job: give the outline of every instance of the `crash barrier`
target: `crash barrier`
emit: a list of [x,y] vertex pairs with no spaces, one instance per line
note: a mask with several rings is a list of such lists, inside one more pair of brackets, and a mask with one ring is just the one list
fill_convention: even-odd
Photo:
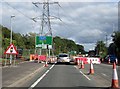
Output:
[[77,60],[77,64],[79,67],[80,63],[80,60],[78,58]]
[[30,61],[36,60],[45,61],[46,59],[46,55],[40,55],[34,54],[30,54]]
[[78,61],[83,61],[84,64],[90,64],[90,60],[91,60],[93,64],[100,64],[101,63],[100,58],[92,57],[76,57],[74,62],[78,64],[78,62],[76,61],[80,60]]
[[84,69],[84,65],[83,61],[81,61],[81,65],[80,69]]
[[48,58],[48,62],[51,63],[55,63],[56,60],[57,62],[57,57],[51,56],[53,57]]
[[45,61],[46,59],[46,55],[38,55],[38,60]]
[[46,60],[45,63],[44,67],[48,67],[48,64]]

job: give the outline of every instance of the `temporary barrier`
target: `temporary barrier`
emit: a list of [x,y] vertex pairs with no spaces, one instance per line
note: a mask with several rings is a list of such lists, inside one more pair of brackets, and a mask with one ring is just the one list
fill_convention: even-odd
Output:
[[80,65],[80,61],[81,60],[77,59],[77,65]]
[[46,59],[46,55],[38,55],[38,59],[41,61],[45,61]]
[[90,64],[90,60],[91,60],[93,64],[100,64],[101,62],[100,63],[100,58],[92,57],[79,57],[75,58],[75,64],[78,60],[83,61],[84,64]]
[[34,54],[30,54],[30,61],[33,61],[34,59]]
[[45,62],[45,66],[43,67],[48,67],[48,64],[46,60]]
[[84,69],[84,65],[83,61],[81,61],[81,65],[80,69]]

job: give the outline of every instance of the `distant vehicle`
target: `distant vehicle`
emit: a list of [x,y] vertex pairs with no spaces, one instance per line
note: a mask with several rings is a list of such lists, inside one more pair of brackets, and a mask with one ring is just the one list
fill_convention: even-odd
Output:
[[68,54],[64,53],[60,53],[62,54],[59,54],[57,59],[57,63],[70,63],[70,59],[71,60]]

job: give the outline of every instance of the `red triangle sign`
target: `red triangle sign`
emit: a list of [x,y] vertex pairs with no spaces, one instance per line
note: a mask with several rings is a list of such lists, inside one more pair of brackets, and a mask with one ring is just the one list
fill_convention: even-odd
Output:
[[5,52],[4,54],[18,54],[18,53],[15,46],[13,45],[15,44],[11,44]]

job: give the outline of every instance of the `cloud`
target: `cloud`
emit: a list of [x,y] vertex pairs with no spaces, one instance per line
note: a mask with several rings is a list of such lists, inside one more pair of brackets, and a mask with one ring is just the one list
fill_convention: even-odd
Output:
[[[105,38],[106,34],[110,36],[113,30],[113,23],[115,26],[115,30],[119,29],[118,28],[118,6],[116,2],[113,3],[111,0],[106,0],[112,2],[93,2],[95,0],[92,0],[92,2],[64,2],[60,2],[61,7],[57,8],[59,7],[56,5],[54,5],[50,6],[50,14],[51,16],[55,16],[59,18],[61,18],[61,20],[57,19],[51,20],[52,29],[54,37],[55,36],[60,36],[66,38],[73,39],[76,43],[83,44],[86,46],[88,45],[87,49],[91,47],[92,45],[89,44],[95,44],[98,40],[102,40],[105,41]],[[14,9],[9,6],[4,2],[3,1],[2,12],[2,21],[4,22],[0,23],[9,28],[10,28],[10,16],[14,14],[16,16],[13,20],[13,31],[23,33],[34,32],[39,33],[41,23],[40,18],[37,23],[35,23],[29,18],[40,16],[42,12],[42,5],[37,8],[31,3],[23,2],[19,3],[15,2],[9,2],[9,4],[13,7],[17,9],[17,10]],[[19,13],[22,12],[23,14]],[[55,0],[51,0],[53,1]]]
[[[119,0],[51,0],[49,1],[62,2],[119,2]],[[6,0],[4,1],[11,2],[43,2],[43,0],[23,0],[25,1],[17,0]]]

